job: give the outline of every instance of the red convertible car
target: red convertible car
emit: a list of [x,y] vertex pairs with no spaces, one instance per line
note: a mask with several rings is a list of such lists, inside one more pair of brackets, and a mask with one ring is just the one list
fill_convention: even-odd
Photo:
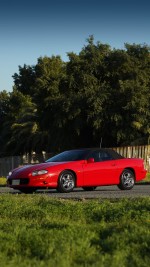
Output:
[[72,191],[76,187],[82,187],[85,191],[94,190],[97,186],[112,185],[116,185],[122,190],[129,190],[133,188],[135,182],[139,181],[145,178],[147,172],[144,167],[144,163],[143,159],[137,158],[125,158],[120,155],[112,149],[103,149],[101,148],[93,149],[80,149],[65,151],[49,159],[43,163],[32,165],[28,165],[16,168],[10,172],[7,178],[7,185],[12,188],[17,189],[25,193],[30,193],[35,191],[38,189],[47,189],[54,188],[61,192],[67,193]]

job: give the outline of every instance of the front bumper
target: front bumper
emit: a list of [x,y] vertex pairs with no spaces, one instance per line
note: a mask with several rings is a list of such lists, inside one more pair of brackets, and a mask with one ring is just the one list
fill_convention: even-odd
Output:
[[48,179],[45,177],[33,177],[31,178],[8,178],[7,181],[7,186],[11,188],[17,189],[22,188],[28,188],[32,187],[37,188],[57,188],[57,182],[49,178]]

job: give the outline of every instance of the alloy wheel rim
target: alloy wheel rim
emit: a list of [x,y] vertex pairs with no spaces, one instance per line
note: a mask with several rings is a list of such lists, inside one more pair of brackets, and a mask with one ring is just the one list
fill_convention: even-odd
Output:
[[74,185],[74,180],[72,175],[70,174],[65,174],[62,176],[62,180],[61,178],[63,188],[67,190],[73,189]]
[[126,187],[130,187],[134,185],[134,178],[132,174],[128,172],[125,172],[123,175],[123,182]]

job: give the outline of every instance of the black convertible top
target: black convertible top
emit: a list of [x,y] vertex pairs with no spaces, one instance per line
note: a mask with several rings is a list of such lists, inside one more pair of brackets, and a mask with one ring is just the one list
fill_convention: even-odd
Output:
[[[56,155],[53,157],[47,160],[46,162],[57,162],[74,161],[81,160],[90,158],[91,156],[92,158],[96,151],[97,152],[99,153],[96,153],[99,159],[103,160],[116,159],[120,159],[124,158],[124,157],[117,153],[115,150],[106,148],[80,148],[82,149],[78,149],[68,150]],[[100,154],[103,154],[101,157]]]
[[118,152],[112,149],[106,148],[101,148],[100,150],[108,152],[114,159],[123,159],[124,157],[118,153]]

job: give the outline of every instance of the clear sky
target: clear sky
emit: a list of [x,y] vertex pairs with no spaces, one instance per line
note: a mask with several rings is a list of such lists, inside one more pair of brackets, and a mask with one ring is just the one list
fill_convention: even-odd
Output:
[[19,72],[18,66],[29,65],[35,65],[39,57],[56,55],[60,55],[63,61],[68,61],[67,52],[74,52],[78,54],[86,43],[86,39],[92,34],[96,42],[107,43],[113,48],[124,49],[124,43],[137,44],[141,44],[145,43],[150,46],[150,1],[146,0],[139,1],[135,0],[68,0],[1,0],[0,3],[0,91],[5,90],[12,91],[13,81],[12,75]]

